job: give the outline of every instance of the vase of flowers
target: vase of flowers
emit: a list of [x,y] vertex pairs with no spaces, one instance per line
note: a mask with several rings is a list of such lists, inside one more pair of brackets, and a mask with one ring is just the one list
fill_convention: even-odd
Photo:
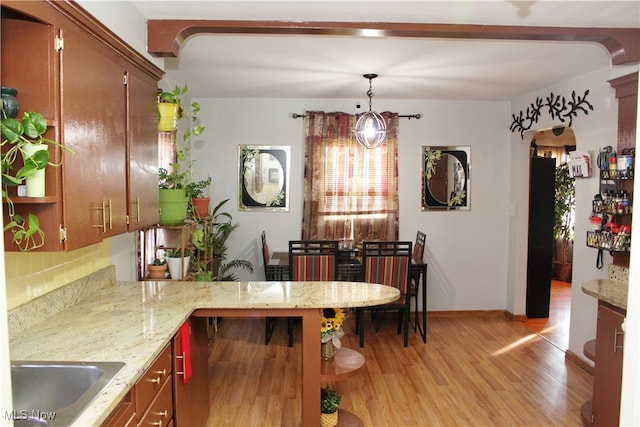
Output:
[[343,310],[339,308],[325,308],[321,310],[321,357],[326,360],[327,360],[335,356],[335,349],[341,348],[341,344],[340,340],[344,335],[344,331],[342,330],[342,326],[345,316]]

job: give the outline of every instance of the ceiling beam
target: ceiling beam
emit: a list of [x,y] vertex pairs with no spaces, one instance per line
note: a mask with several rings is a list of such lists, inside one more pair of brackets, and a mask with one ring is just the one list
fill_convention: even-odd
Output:
[[619,65],[640,62],[640,29],[630,28],[537,27],[519,26],[433,24],[407,23],[326,22],[268,21],[214,20],[149,20],[147,45],[149,54],[160,57],[178,57],[181,46],[191,36],[202,34],[235,34],[353,36],[370,37],[400,37],[490,40],[554,41],[571,42],[593,42],[601,44],[610,52],[613,65]]

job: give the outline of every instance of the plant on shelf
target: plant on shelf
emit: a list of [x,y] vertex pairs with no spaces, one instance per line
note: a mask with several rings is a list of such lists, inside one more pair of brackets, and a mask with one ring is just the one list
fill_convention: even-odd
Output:
[[177,248],[167,249],[164,254],[167,262],[169,273],[172,279],[186,279],[188,275],[189,275],[192,251],[189,249]]
[[190,182],[186,187],[186,192],[187,196],[190,200],[190,211],[192,215],[197,218],[202,218],[208,216],[208,212],[210,200],[207,190],[211,184],[212,179],[209,177],[204,180]]
[[[6,118],[3,109],[1,124],[2,141],[1,145],[3,149],[1,157],[2,179],[2,195],[7,203],[8,220],[3,232],[11,231],[12,241],[22,251],[30,251],[43,246],[45,242],[45,236],[42,230],[37,216],[29,212],[27,219],[16,213],[14,204],[9,193],[8,187],[15,187],[27,182],[27,197],[39,197],[44,196],[44,170],[47,165],[60,167],[61,163],[51,163],[48,145],[54,146],[73,153],[73,151],[50,139],[44,137],[47,127],[46,121],[40,113],[34,112],[24,112],[21,121],[14,118]],[[18,153],[22,159],[22,166],[18,167],[20,161]],[[35,184],[37,190],[31,190]]]
[[165,276],[167,269],[167,265],[165,260],[160,258],[155,258],[152,263],[148,265],[149,274],[149,278],[154,279],[161,279],[165,278]]
[[188,85],[183,86],[176,86],[172,92],[160,92],[158,98],[159,106],[164,103],[178,105],[178,111],[175,128],[182,132],[182,139],[176,141],[176,157],[174,162],[170,163],[169,168],[159,167],[160,209],[161,213],[160,224],[165,225],[176,225],[182,223],[187,216],[190,204],[190,198],[186,192],[192,183],[191,175],[192,171],[191,150],[190,145],[192,136],[200,136],[206,128],[199,123],[200,104],[193,101],[187,109],[181,98],[188,92]]
[[252,263],[246,260],[235,260],[227,261],[227,241],[230,235],[239,225],[232,223],[232,216],[227,212],[220,211],[229,200],[228,198],[219,203],[213,210],[211,216],[212,223],[205,227],[205,220],[200,220],[199,225],[192,235],[192,242],[196,249],[201,252],[198,258],[202,260],[204,264],[200,266],[202,271],[210,271],[212,280],[221,281],[237,281],[238,279],[233,270],[238,269],[243,269],[253,273],[253,267]]
[[568,281],[570,277],[572,264],[569,258],[569,248],[574,239],[573,219],[575,204],[575,179],[570,177],[568,163],[562,163],[556,168],[555,175],[554,225],[553,232],[557,250],[555,266],[556,266],[556,276],[559,280]]
[[341,399],[341,397],[335,388],[322,388],[320,397],[321,401],[321,426],[326,427],[332,427],[338,425],[338,410]]

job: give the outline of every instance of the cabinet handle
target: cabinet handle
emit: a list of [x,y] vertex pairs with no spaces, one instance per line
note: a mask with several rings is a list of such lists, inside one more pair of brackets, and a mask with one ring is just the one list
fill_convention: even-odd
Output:
[[[618,328],[614,328],[614,335],[613,352],[616,353],[618,349],[623,349],[623,342],[622,338],[624,334],[624,332],[620,330],[619,332]],[[621,338],[620,341],[621,341],[619,345],[618,343],[618,336],[622,337]]]
[[136,197],[136,207],[137,217],[136,219],[139,224],[141,222],[140,213],[140,202],[139,197],[140,196]]
[[164,377],[165,375],[166,377],[167,371],[165,367],[164,369],[157,371],[154,372],[158,374],[159,374],[159,375]]
[[166,411],[165,409],[164,411],[155,413],[155,414],[160,416],[164,418],[165,417],[167,417],[168,413],[167,409]]
[[95,208],[94,209],[103,211],[102,212],[102,224],[100,225],[93,225],[92,227],[98,228],[102,228],[102,231],[106,233],[106,210],[105,203],[106,202],[102,201],[100,206],[99,206]]
[[161,380],[161,377],[160,376],[154,379],[153,378],[148,380],[148,381],[153,383],[160,384]]
[[152,425],[161,427],[163,423],[162,419],[159,420],[151,423]]
[[178,375],[183,375],[184,377],[186,370],[186,361],[185,352],[182,352],[182,355],[176,355],[175,357],[178,359],[182,359],[182,372],[178,371],[175,373]]
[[112,226],[112,201],[110,198],[108,201],[109,220],[109,227],[110,231],[113,227]]

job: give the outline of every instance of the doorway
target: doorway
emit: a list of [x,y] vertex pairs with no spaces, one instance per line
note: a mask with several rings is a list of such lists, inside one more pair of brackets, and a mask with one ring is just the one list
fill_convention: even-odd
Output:
[[568,349],[571,298],[571,278],[563,278],[556,265],[559,258],[563,258],[561,248],[568,248],[567,260],[571,264],[573,239],[573,203],[570,208],[570,235],[566,235],[569,245],[563,245],[558,232],[558,206],[557,193],[555,184],[559,168],[568,161],[568,152],[575,150],[575,135],[570,128],[556,127],[551,129],[538,131],[534,136],[531,143],[530,205],[529,232],[529,256],[527,270],[527,325],[543,338],[563,351]]

